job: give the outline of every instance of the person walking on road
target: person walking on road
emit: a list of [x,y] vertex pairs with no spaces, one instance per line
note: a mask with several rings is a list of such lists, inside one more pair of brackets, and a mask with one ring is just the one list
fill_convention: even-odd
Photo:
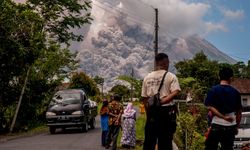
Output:
[[235,137],[238,131],[237,128],[239,125],[241,118],[242,107],[240,94],[237,90],[230,85],[233,75],[233,70],[229,67],[222,67],[219,72],[220,84],[212,87],[209,91],[205,100],[205,104],[210,112],[211,111],[213,115],[210,132],[208,133],[207,138],[205,142],[205,150],[217,150],[219,142],[221,146],[220,150],[233,150],[233,146]]
[[[158,150],[172,150],[173,148],[172,142],[173,138],[173,134],[175,133],[176,129],[176,116],[177,110],[176,106],[173,101],[173,98],[181,91],[178,80],[175,74],[168,72],[169,62],[168,55],[164,53],[160,53],[155,56],[156,66],[156,70],[148,74],[144,79],[143,83],[141,96],[143,101],[145,105],[147,118],[145,128],[145,137],[144,141],[143,150],[155,150],[156,143],[158,143]],[[162,87],[160,89],[160,100],[161,106],[156,109],[154,115],[155,118],[151,118],[152,115],[149,113],[151,112],[148,107],[148,98],[158,93],[159,88],[161,83],[163,81]]]
[[102,136],[101,140],[102,144],[102,146],[106,146],[106,141],[108,133],[108,127],[109,129],[108,124],[108,112],[109,114],[108,105],[108,101],[109,100],[105,99],[104,98],[102,106],[100,110],[101,122]]
[[135,127],[136,117],[136,112],[133,108],[133,104],[130,102],[129,102],[122,116],[123,122],[122,129],[122,134],[121,141],[122,147],[130,149],[130,148],[134,148],[136,145],[136,131]]
[[120,102],[121,100],[121,96],[116,94],[113,99],[109,104],[108,106],[109,112],[109,130],[106,145],[106,149],[110,149],[109,148],[112,141],[112,150],[116,150],[117,148],[117,140],[119,133],[121,125],[121,117],[123,113],[123,106]]

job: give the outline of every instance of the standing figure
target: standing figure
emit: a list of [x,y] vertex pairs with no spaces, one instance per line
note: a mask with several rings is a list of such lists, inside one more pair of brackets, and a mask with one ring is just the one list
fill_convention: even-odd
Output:
[[102,141],[101,139],[102,143],[102,146],[106,146],[106,141],[108,133],[108,127],[109,129],[108,124],[108,112],[109,114],[108,107],[108,101],[105,99],[104,98],[102,106],[100,110],[101,121],[102,137]]
[[230,85],[233,75],[233,70],[229,67],[222,67],[219,72],[220,84],[212,87],[209,91],[205,100],[205,105],[207,106],[208,110],[212,112],[213,116],[211,124],[211,129],[209,133],[205,142],[205,150],[217,150],[220,142],[221,150],[233,150],[233,147],[235,136],[237,133],[237,128],[239,125],[241,118],[242,107],[240,94],[237,90]]
[[[144,141],[143,150],[155,150],[156,143],[158,143],[158,150],[172,150],[173,148],[172,144],[173,136],[176,130],[176,118],[177,108],[172,99],[180,92],[180,88],[178,80],[175,74],[168,72],[169,65],[169,61],[168,56],[164,53],[160,53],[155,56],[156,66],[156,70],[148,74],[144,79],[143,83],[141,96],[143,101],[145,105],[147,118],[145,128],[145,137]],[[159,91],[160,95],[160,100],[161,106],[154,110],[154,114],[149,114],[153,111],[148,108],[148,98],[158,93],[159,88],[162,80],[163,82],[162,86]]]
[[133,108],[133,105],[130,101],[127,106],[122,116],[123,120],[122,130],[122,134],[121,141],[122,147],[130,149],[130,148],[134,148],[136,144],[136,131],[135,127],[136,117],[136,112]]
[[140,113],[143,114],[145,113],[145,108],[143,102],[140,102],[139,109],[140,107]]
[[123,106],[120,102],[121,100],[121,96],[117,95],[116,94],[113,98],[113,100],[109,103],[108,107],[109,111],[109,130],[107,139],[106,148],[106,149],[110,149],[109,148],[112,141],[112,150],[116,150],[117,148],[117,140],[119,133],[121,125],[121,117],[123,113]]

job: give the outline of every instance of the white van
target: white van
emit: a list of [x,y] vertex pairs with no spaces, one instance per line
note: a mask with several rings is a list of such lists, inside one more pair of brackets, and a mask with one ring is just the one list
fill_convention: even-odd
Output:
[[238,128],[238,133],[235,138],[234,147],[235,150],[241,150],[241,148],[244,144],[249,143],[250,143],[250,112],[242,112],[242,117],[239,129]]

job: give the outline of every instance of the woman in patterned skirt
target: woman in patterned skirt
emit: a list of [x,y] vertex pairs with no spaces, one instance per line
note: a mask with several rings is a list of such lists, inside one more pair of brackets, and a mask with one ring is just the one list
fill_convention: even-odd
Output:
[[122,147],[127,148],[134,148],[136,144],[136,133],[135,126],[136,116],[136,112],[133,108],[133,104],[129,102],[122,116],[123,117],[122,134],[121,141]]

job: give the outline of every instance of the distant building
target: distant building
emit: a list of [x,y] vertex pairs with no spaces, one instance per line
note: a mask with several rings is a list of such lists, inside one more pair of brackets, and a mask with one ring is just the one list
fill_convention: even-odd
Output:
[[231,84],[231,85],[239,91],[241,95],[241,98],[242,104],[244,108],[243,110],[248,111],[250,111],[250,79],[245,79],[235,78]]

